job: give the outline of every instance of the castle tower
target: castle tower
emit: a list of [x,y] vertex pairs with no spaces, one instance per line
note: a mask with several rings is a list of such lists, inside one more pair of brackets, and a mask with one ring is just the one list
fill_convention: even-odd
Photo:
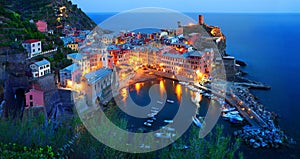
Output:
[[178,28],[181,28],[182,26],[180,21],[178,21],[177,24],[178,24]]
[[199,20],[198,21],[199,25],[203,25],[204,23],[204,16],[202,15],[200,15],[198,16]]

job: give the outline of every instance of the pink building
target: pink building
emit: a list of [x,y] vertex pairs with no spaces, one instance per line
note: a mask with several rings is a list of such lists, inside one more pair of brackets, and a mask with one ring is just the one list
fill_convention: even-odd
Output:
[[44,106],[44,91],[39,87],[40,86],[36,84],[32,84],[30,87],[28,92],[26,94],[25,92],[26,104],[26,108],[32,107],[35,106]]
[[48,31],[47,28],[47,23],[43,21],[39,20],[36,22],[37,29],[41,32],[44,33]]

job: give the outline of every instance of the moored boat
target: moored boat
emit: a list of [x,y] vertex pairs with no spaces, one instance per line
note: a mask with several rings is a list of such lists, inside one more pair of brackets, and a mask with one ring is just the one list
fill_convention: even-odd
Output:
[[168,131],[175,131],[175,128],[164,126],[161,128]]
[[167,133],[157,132],[159,133],[155,133],[154,136],[158,138],[169,139],[176,136],[176,134],[171,133]]
[[168,103],[172,103],[173,105],[174,101],[173,100],[167,99],[167,100]]
[[165,123],[173,123],[173,120],[164,120]]
[[144,125],[150,127],[152,126],[152,124],[147,122],[144,122]]
[[193,121],[196,126],[201,128],[202,126],[201,121],[200,123],[199,119],[195,116],[194,115],[192,119]]

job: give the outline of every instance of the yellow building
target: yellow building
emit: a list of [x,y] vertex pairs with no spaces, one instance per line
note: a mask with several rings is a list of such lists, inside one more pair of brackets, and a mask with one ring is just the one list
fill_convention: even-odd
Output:
[[78,43],[71,43],[66,46],[74,51],[78,51],[79,49],[78,45],[79,47]]

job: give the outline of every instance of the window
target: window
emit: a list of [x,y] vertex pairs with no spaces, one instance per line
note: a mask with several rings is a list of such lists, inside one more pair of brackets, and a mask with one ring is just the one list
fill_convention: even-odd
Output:
[[35,44],[32,44],[32,47],[35,47]]
[[43,69],[43,67],[40,67],[40,69]]
[[32,94],[31,96],[30,94],[30,100],[34,99],[33,98]]
[[40,51],[40,48],[38,48],[38,51]]
[[35,52],[35,50],[34,48],[32,52]]
[[30,102],[30,106],[32,107],[33,106],[33,102]]
[[38,43],[38,46],[42,45],[40,44],[42,43]]

